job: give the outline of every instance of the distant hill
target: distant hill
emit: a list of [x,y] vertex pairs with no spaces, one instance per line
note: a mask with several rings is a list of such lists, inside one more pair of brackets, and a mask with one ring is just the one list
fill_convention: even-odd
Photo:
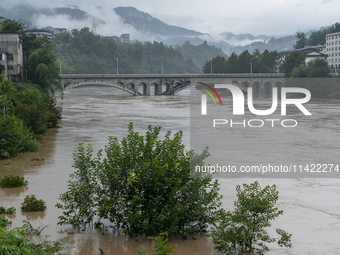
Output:
[[239,34],[237,35],[233,33],[229,32],[224,32],[219,35],[223,36],[224,40],[228,41],[231,40],[239,40],[237,41],[249,40],[253,41],[254,40],[261,40],[263,41],[268,40],[272,37],[265,35],[253,36],[253,35],[249,33],[245,34]]
[[[42,9],[32,7],[27,5],[19,5],[14,8],[5,12],[0,11],[0,16],[3,15],[7,18],[18,20],[24,20],[31,21],[34,16],[34,15],[43,14],[51,17],[59,15],[67,15],[72,20],[76,20],[83,21],[92,17],[91,15],[84,11],[77,8],[62,7],[54,8],[40,8]],[[50,24],[46,24],[47,27]]]
[[290,50],[294,49],[293,47],[296,43],[296,39],[295,35],[290,35],[288,36],[276,38],[273,37],[269,40],[265,42],[260,41],[254,42],[250,44],[244,46],[240,46],[234,47],[230,49],[229,53],[234,52],[237,54],[241,54],[243,51],[248,50],[251,54],[255,49],[259,49],[261,53],[265,50],[272,51],[276,50],[278,52]]
[[189,30],[181,27],[169,25],[156,18],[153,17],[147,13],[140,11],[133,7],[117,7],[113,9],[116,13],[116,14],[120,16],[122,20],[125,24],[129,24],[135,27],[135,29],[141,32],[148,32],[152,34],[155,34],[167,36],[199,36],[204,34],[193,30]]
[[[179,47],[189,40],[191,44],[198,46],[202,44],[206,41],[208,45],[212,45],[222,49],[223,52],[230,55],[234,50],[238,55],[247,49],[251,54],[255,49],[259,49],[262,53],[266,48],[270,51],[276,50],[279,51],[291,50],[296,42],[295,35],[291,35],[279,37],[273,37],[266,35],[261,35],[255,36],[251,33],[239,34],[228,32],[224,32],[220,34],[220,39],[214,38],[211,35],[177,26],[170,25],[152,16],[133,7],[117,7],[113,9],[120,18],[122,22],[113,24],[116,26],[128,24],[134,27],[137,32],[134,34],[130,33],[131,38],[137,38],[137,33],[144,35],[139,38],[146,38],[151,41],[161,41],[165,44],[175,47]],[[45,27],[50,26],[47,18],[59,15],[64,15],[69,17],[68,29],[72,29],[72,21],[79,21],[84,23],[84,27],[90,25],[89,20],[93,18],[99,21],[98,28],[107,21],[104,13],[100,20],[75,6],[51,8],[36,8],[25,3],[21,3],[15,6],[10,10],[3,11],[6,9],[1,7],[3,3],[0,3],[0,16],[17,20],[25,20],[34,22],[36,15],[43,14],[47,16]],[[325,34],[331,31],[336,31],[340,30],[338,23],[332,27],[321,28],[317,31],[312,31],[306,32],[307,37],[311,36],[309,43],[313,44],[324,43]],[[106,6],[97,7],[98,10],[105,10]]]

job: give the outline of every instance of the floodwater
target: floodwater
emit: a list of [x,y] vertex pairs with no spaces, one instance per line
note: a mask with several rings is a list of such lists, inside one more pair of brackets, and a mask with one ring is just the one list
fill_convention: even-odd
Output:
[[[107,254],[137,254],[137,249],[145,247],[151,255],[152,242],[147,240],[139,242],[132,238],[100,228],[73,234],[67,234],[74,231],[71,226],[61,226],[57,224],[61,211],[54,206],[58,201],[59,194],[64,193],[67,189],[67,181],[71,172],[75,171],[72,167],[72,153],[77,147],[79,142],[93,144],[94,152],[106,146],[108,136],[116,136],[120,139],[126,135],[129,122],[133,122],[137,132],[144,133],[147,129],[147,125],[162,126],[163,134],[168,130],[175,132],[180,130],[184,131],[183,143],[189,148],[189,92],[185,90],[178,95],[165,97],[160,96],[140,97],[127,96],[122,92],[106,87],[84,87],[75,89],[66,90],[63,100],[58,99],[58,103],[63,109],[63,118],[60,123],[61,128],[49,130],[43,140],[38,152],[24,153],[12,159],[13,164],[8,166],[1,165],[6,160],[0,160],[0,173],[6,172],[25,177],[29,183],[26,188],[12,188],[8,189],[0,188],[0,205],[7,207],[14,206],[17,211],[15,215],[9,217],[13,222],[12,227],[22,226],[22,220],[29,220],[35,228],[43,224],[50,226],[43,231],[42,235],[49,235],[48,240],[57,240],[70,247],[70,253],[87,255],[100,254],[99,247]],[[292,234],[293,249],[281,248],[274,244],[268,246],[272,249],[265,254],[340,254],[340,178],[329,179],[257,179],[262,186],[276,184],[279,195],[277,206],[285,213],[273,221],[273,228],[268,231],[274,235],[275,228],[281,228]],[[190,238],[184,242],[181,238],[170,238],[169,245],[179,244],[174,250],[179,254],[219,254],[214,248],[210,239],[202,235],[195,240]],[[232,210],[236,199],[235,185],[254,182],[256,179],[235,178],[231,179],[223,178],[220,182],[220,192],[223,196],[223,207],[227,210]],[[26,195],[35,194],[37,198],[46,201],[47,208],[45,212],[21,212],[20,207]],[[322,110],[329,112],[334,111],[334,101],[329,105],[324,100]],[[31,161],[33,157],[44,158],[41,162]],[[330,148],[318,148],[320,153],[325,153]],[[306,152],[315,153],[314,149],[307,146]],[[338,125],[339,119],[334,117],[334,124]]]

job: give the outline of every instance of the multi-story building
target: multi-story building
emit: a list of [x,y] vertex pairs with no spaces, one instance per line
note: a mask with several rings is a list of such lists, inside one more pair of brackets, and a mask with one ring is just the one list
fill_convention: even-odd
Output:
[[6,78],[10,80],[15,81],[19,79],[22,79],[23,75],[23,53],[22,42],[19,37],[19,33],[0,33],[0,73]]
[[120,37],[121,43],[124,44],[129,44],[130,43],[129,34],[122,34]]
[[65,28],[55,28],[53,33],[55,34],[62,33],[66,33],[69,31]]
[[46,35],[51,41],[53,38],[53,33],[51,31],[40,29],[33,29],[31,30],[26,30],[25,33],[27,35],[32,34],[34,34],[38,37],[36,38],[41,38]]
[[321,58],[327,61],[327,58],[326,49],[325,45],[319,45],[317,46],[305,46],[304,48],[288,51],[286,51],[280,52],[281,58],[281,62],[283,62],[285,60],[286,56],[290,55],[291,53],[295,51],[299,51],[303,53],[304,54],[306,58],[305,62],[306,64],[310,61],[316,58]]
[[326,37],[326,53],[328,56],[328,64],[331,69],[333,72],[337,72],[340,68],[340,32],[338,32],[336,33],[327,34]]

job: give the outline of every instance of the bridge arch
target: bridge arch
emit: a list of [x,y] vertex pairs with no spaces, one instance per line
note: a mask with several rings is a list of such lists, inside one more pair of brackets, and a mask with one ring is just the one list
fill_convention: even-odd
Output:
[[135,95],[135,91],[126,87],[125,87],[124,83],[120,82],[115,83],[103,82],[80,82],[74,83],[70,82],[66,82],[67,86],[64,87],[64,90],[84,86],[93,86],[100,85],[112,87],[122,90],[130,94]]
[[281,89],[283,86],[283,82],[282,81],[278,81],[275,83],[275,87],[279,88],[278,89],[278,93],[281,93]]

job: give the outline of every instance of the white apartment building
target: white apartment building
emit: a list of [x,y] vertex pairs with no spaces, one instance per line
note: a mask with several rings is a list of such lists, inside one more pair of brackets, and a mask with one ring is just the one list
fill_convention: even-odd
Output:
[[0,33],[0,72],[5,78],[10,80],[15,81],[19,79],[22,79],[23,75],[23,55],[22,42],[19,37],[19,33]]
[[328,34],[326,36],[326,53],[328,56],[327,60],[328,64],[332,71],[337,72],[339,71],[340,67],[340,32],[336,32],[338,33],[334,33]]

